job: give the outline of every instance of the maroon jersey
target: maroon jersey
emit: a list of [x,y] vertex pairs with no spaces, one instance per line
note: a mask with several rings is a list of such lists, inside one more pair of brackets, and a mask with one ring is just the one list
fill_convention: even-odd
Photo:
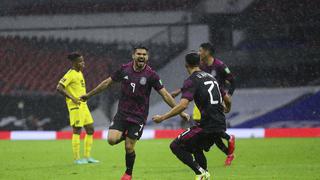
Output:
[[215,57],[213,64],[209,65],[205,64],[206,63],[201,63],[200,68],[203,71],[213,75],[216,79],[221,87],[222,88],[224,89],[226,84],[225,81],[227,80],[231,83],[231,87],[229,89],[229,94],[233,94],[235,88],[234,85],[234,76],[230,71],[228,67],[220,60],[216,58]]
[[152,70],[150,66],[146,65],[146,66],[142,71],[138,72],[134,71],[133,66],[133,62],[129,62],[131,63],[124,64],[116,71],[111,75],[112,80],[116,82],[121,82],[121,96],[119,101],[117,114],[118,113],[125,116],[127,121],[128,121],[140,124],[145,122],[147,118],[149,109],[149,100],[152,87],[153,88],[158,91],[163,88],[162,82],[159,77],[154,70]]
[[222,98],[225,94],[225,92],[219,88],[219,85],[216,79],[210,74],[203,71],[197,71],[190,75],[184,82],[182,90],[182,98],[188,99],[190,101],[194,100],[201,113],[200,127],[204,129],[205,131],[209,132],[226,131],[226,125],[225,116],[223,111]]

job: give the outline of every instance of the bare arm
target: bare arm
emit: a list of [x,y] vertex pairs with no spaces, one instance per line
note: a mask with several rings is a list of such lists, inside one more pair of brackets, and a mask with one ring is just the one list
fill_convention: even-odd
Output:
[[224,104],[224,111],[225,113],[229,113],[231,109],[232,102],[231,99],[231,95],[230,97],[227,93],[223,98]]
[[171,91],[171,96],[174,98],[178,96],[181,92],[181,88],[180,88],[178,89],[177,89],[172,92]]
[[112,80],[110,76],[109,78],[108,78],[103,81],[96,87],[88,93],[87,94],[80,97],[81,99],[85,101],[91,97],[97,94],[102,92],[102,91],[106,89],[111,85],[113,81]]
[[[165,102],[172,108],[173,108],[177,105],[176,102],[170,94],[165,88],[163,88],[157,92],[159,92],[159,93],[162,97]],[[191,117],[187,114],[183,112],[181,112],[180,116],[185,120],[187,120],[187,122],[190,118]]]
[[176,106],[176,102],[170,94],[165,88],[163,88],[158,91],[158,92],[162,97],[165,102],[172,108]]
[[159,123],[163,121],[172,117],[181,113],[188,107],[189,102],[190,101],[184,98],[182,99],[181,99],[180,103],[168,112],[162,115],[155,115],[153,118],[153,120],[157,123]]
[[69,98],[76,104],[80,104],[80,99],[77,99],[79,98],[73,96],[68,92],[66,90],[64,86],[60,83],[59,82],[56,88],[57,91],[65,97]]

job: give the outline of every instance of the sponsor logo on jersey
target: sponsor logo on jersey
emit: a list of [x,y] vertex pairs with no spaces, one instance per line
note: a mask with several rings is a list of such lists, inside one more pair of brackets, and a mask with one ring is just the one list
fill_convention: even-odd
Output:
[[145,85],[147,80],[146,77],[141,77],[140,82],[138,82],[142,85]]

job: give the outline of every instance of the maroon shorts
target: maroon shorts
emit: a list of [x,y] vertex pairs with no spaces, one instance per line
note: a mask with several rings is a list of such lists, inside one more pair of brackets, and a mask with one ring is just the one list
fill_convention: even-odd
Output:
[[203,129],[197,126],[195,126],[188,129],[179,135],[174,141],[181,147],[187,151],[192,153],[197,151],[202,150],[208,151],[213,144],[214,144],[214,140],[213,135],[212,133],[207,133],[203,131]]

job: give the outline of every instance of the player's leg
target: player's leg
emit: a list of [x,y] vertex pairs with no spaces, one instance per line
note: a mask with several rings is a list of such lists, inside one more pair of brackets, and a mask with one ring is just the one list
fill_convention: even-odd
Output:
[[93,141],[94,128],[92,123],[90,124],[88,124],[84,126],[85,130],[86,130],[86,134],[84,140],[84,157],[88,162],[89,163],[98,163],[99,161],[93,158],[92,159],[91,152]]
[[115,145],[119,143],[124,140],[123,135],[123,131],[122,131],[115,129],[109,129],[108,134],[108,143],[111,145]]
[[170,145],[170,148],[174,155],[175,154],[177,158],[189,167],[194,171],[196,175],[200,175],[206,172],[193,158],[192,153],[193,153],[197,150],[196,143],[197,139],[198,141],[198,134],[202,129],[197,127],[193,127],[180,134]]
[[116,114],[109,128],[108,135],[108,143],[111,145],[115,145],[119,143],[125,139],[125,136],[123,136],[123,132],[124,133],[126,129],[125,128],[125,122],[124,120],[125,118],[118,114]]
[[198,150],[196,151],[195,151],[193,155],[194,155],[195,160],[201,167],[207,171],[207,160],[202,150]]
[[227,140],[228,144],[228,154],[233,154],[235,147],[235,137],[234,135],[230,135],[225,132],[223,132],[221,136],[223,139]]
[[94,128],[93,124],[94,122],[88,107],[87,104],[83,104],[82,106],[83,116],[85,118],[84,127],[86,131],[86,134],[84,140],[84,157],[88,162],[89,163],[98,163],[99,161],[91,157],[91,152],[93,141]]
[[82,163],[78,163],[76,162],[80,160],[80,139],[81,127],[72,126],[73,131],[72,138],[72,145],[73,155],[75,163],[80,164]]
[[123,176],[122,175],[122,180],[131,180],[132,176],[132,173],[136,156],[135,151],[135,145],[136,143],[140,138],[142,136],[144,124],[138,124],[126,122],[126,127],[127,131],[125,143],[125,149],[126,153],[125,157],[126,163],[126,170]]
[[70,123],[71,126],[73,130],[72,139],[72,149],[74,158],[74,162],[77,164],[86,164],[87,162],[87,161],[80,159],[80,136],[81,130],[83,126],[84,121],[81,115],[81,111],[80,111],[79,107],[73,107],[69,109]]
[[213,137],[214,142],[217,146],[224,154],[228,155],[228,149],[226,145],[225,145],[223,141],[220,133],[215,133]]
[[128,137],[126,137],[125,144],[125,148],[126,154],[125,153],[126,170],[124,176],[123,174],[122,180],[130,180],[132,178],[132,174],[135,160],[136,157],[135,150],[134,148],[137,140],[136,139],[132,139]]
[[233,152],[231,155],[229,152],[229,148],[223,143],[222,138],[223,133],[215,133],[214,136],[214,142],[220,150],[224,152],[227,156],[226,160],[225,161],[225,165],[227,166],[231,165],[232,160],[233,162],[234,157]]

